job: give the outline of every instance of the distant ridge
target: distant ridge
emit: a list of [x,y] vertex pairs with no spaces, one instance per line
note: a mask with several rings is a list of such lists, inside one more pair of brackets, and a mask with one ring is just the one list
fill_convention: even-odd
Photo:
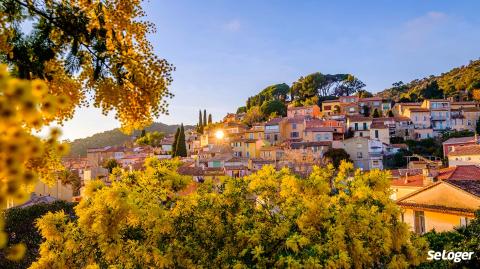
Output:
[[447,72],[436,76],[432,75],[421,79],[416,79],[406,84],[398,83],[392,87],[377,93],[376,96],[397,101],[402,101],[402,99],[412,101],[420,101],[426,99],[431,99],[452,97],[457,100],[473,100],[474,90],[480,90],[480,60],[473,60],[467,65],[454,68]]
[[[70,151],[69,156],[85,156],[88,148],[123,145],[122,144],[130,140],[132,136],[136,136],[140,135],[141,131],[136,131],[131,135],[127,135],[121,132],[117,127],[116,129],[111,130],[95,134],[89,137],[78,139],[76,139],[70,143]],[[169,125],[162,123],[154,123],[146,129],[147,132],[154,131],[163,132],[166,134],[173,134],[180,125]],[[186,125],[184,129],[189,129],[194,128],[194,126]]]

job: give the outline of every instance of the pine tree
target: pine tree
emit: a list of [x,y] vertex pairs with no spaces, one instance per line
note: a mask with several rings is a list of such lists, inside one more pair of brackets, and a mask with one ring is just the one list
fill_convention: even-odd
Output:
[[374,117],[372,118],[379,118],[380,116],[380,115],[379,111],[375,108],[372,116]]
[[203,121],[203,126],[206,126],[207,124],[207,114],[205,109],[204,108]]
[[391,109],[390,111],[389,109],[388,113],[388,117],[394,117],[394,115]]
[[179,134],[177,138],[176,151],[175,156],[182,157],[187,157],[187,152],[185,138],[185,133],[183,123],[181,125]]
[[210,113],[208,116],[208,124],[211,124],[212,122],[212,116]]
[[172,157],[175,157],[176,156],[177,148],[178,139],[180,132],[180,128],[177,128],[174,138],[174,141],[172,145]]

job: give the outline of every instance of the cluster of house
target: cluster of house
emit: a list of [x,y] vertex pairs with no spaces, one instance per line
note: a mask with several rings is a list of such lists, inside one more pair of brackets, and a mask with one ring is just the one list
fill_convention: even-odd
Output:
[[[347,96],[334,100],[324,101],[321,106],[288,107],[286,117],[275,118],[248,126],[243,123],[245,114],[227,114],[220,123],[207,126],[201,134],[193,130],[186,130],[186,142],[188,157],[183,158],[184,164],[177,172],[193,178],[195,182],[202,182],[206,179],[225,176],[240,177],[253,173],[266,165],[271,165],[279,169],[286,167],[298,175],[308,175],[315,165],[324,165],[329,161],[325,154],[331,149],[344,149],[356,167],[363,170],[384,169],[383,158],[408,147],[407,145],[391,143],[392,137],[414,140],[436,137],[446,130],[475,130],[480,114],[480,104],[476,102],[459,102],[443,99],[426,100],[421,103],[392,103],[379,97],[363,98]],[[438,231],[448,230],[459,225],[466,225],[473,216],[475,210],[480,208],[480,146],[476,137],[452,138],[444,143],[444,152],[449,161],[449,167],[443,169],[441,162],[416,155],[405,169],[392,170],[392,197],[403,209],[402,220],[411,224],[414,230],[421,234],[434,228]],[[142,169],[144,160],[149,156],[169,158],[174,140],[172,136],[166,136],[159,147],[116,146],[88,149],[86,157],[65,159],[65,166],[78,174],[83,184],[94,178],[108,178],[108,170],[101,165],[107,160],[115,159],[123,168],[133,170]],[[58,198],[65,199],[66,195]]]

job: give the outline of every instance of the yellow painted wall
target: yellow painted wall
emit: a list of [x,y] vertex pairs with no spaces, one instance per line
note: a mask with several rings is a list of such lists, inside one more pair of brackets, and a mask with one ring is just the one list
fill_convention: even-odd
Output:
[[419,187],[403,186],[391,186],[391,188],[393,192],[391,196],[392,200],[397,200],[423,187]]
[[[449,231],[456,227],[460,226],[460,220],[461,216],[457,215],[450,214],[438,212],[424,211],[426,232],[430,231],[434,229],[438,232]],[[410,209],[405,209],[404,216],[404,222],[408,224],[411,230],[414,231],[414,210]]]

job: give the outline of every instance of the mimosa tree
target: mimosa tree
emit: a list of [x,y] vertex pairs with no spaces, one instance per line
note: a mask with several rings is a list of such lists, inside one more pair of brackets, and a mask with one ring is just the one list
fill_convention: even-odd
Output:
[[[0,65],[0,205],[2,209],[12,202],[20,203],[27,198],[28,188],[34,185],[39,177],[48,183],[55,180],[55,172],[62,169],[59,159],[67,151],[67,147],[57,141],[61,130],[53,129],[49,137],[41,139],[33,134],[54,122],[61,123],[73,117],[75,109],[81,106],[91,105],[101,108],[105,115],[112,110],[126,132],[142,128],[149,124],[162,113],[168,113],[166,99],[173,96],[168,90],[173,68],[167,61],[153,54],[153,48],[146,38],[154,29],[152,23],[140,20],[144,14],[140,0],[95,0],[91,1],[77,0],[66,1],[54,0],[1,0],[0,5],[0,61],[7,65]],[[20,245],[11,247],[8,256],[13,259],[21,257],[22,249]],[[3,219],[0,219],[0,248],[5,247],[7,235],[3,233]],[[32,25],[31,31],[26,31],[28,23]]]
[[40,247],[40,259],[30,268],[101,268],[109,266],[121,268],[165,268],[224,267],[247,268],[255,267],[366,268],[404,268],[418,264],[423,260],[426,246],[425,241],[412,237],[406,225],[398,220],[399,210],[390,198],[388,174],[379,170],[367,172],[354,171],[351,164],[344,162],[336,172],[332,166],[325,168],[316,168],[308,178],[298,178],[287,170],[277,171],[267,166],[257,173],[244,178],[230,178],[214,181],[208,180],[198,185],[172,171],[176,165],[168,162],[150,159],[145,172],[116,172],[115,179],[110,188],[97,181],[87,186],[86,196],[75,209],[78,219],[72,221],[62,212],[48,214],[38,221],[38,227],[46,241]]

